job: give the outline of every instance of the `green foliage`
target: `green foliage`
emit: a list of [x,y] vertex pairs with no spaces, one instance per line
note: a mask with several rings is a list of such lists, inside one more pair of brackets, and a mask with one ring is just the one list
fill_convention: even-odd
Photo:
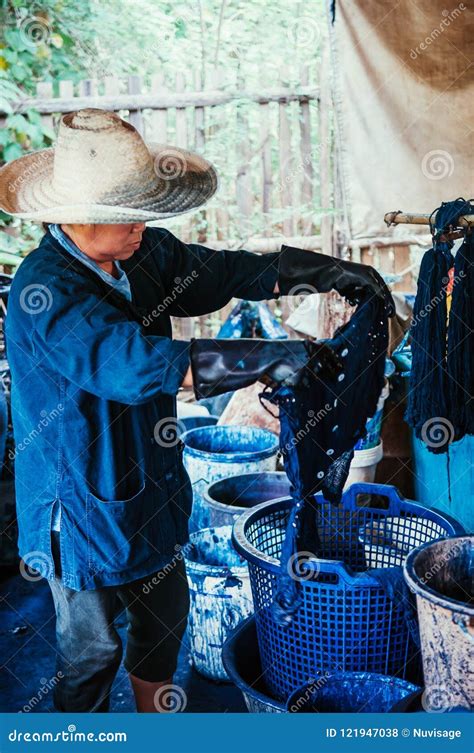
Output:
[[[316,78],[325,26],[322,0],[212,0],[4,0],[0,0],[0,108],[6,114],[5,127],[0,130],[0,163],[13,160],[29,151],[51,146],[54,139],[54,130],[44,125],[34,108],[25,113],[15,112],[13,104],[21,97],[35,95],[37,81],[51,81],[56,94],[59,80],[79,81],[88,78],[100,79],[108,75],[125,78],[133,72],[143,77],[145,87],[149,87],[153,74],[161,73],[171,90],[177,73],[183,73],[190,87],[197,76],[206,88],[234,89],[244,80],[247,88],[255,90],[262,86],[301,85],[301,65],[311,65],[313,83]],[[294,210],[275,207],[267,218],[260,212],[261,126],[259,107],[242,100],[237,118],[235,105],[206,109],[206,154],[216,165],[221,176],[221,189],[210,205],[211,210],[226,207],[230,212],[229,236],[242,237],[276,226]],[[243,132],[248,133],[248,163],[251,167],[250,185],[255,207],[254,215],[243,222],[235,202],[236,179],[242,164],[240,145]],[[271,159],[277,184],[279,157],[277,142],[278,103],[269,105],[271,128]],[[21,223],[22,252],[35,242],[37,232],[27,223]],[[319,213],[318,207],[299,205],[298,214],[302,220]],[[299,131],[298,110],[290,104],[288,111],[294,135]],[[193,217],[195,229],[207,230],[207,219],[203,212]],[[169,141],[173,139],[174,115],[169,113]],[[0,224],[11,224],[11,219],[0,213]],[[314,143],[314,163],[318,161],[318,144]],[[189,133],[193,133],[194,126],[189,113]],[[315,103],[312,119],[319,117]]]

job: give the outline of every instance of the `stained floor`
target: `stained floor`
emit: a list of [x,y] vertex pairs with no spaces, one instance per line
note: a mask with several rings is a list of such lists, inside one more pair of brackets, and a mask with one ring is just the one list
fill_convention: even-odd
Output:
[[[55,619],[53,603],[49,587],[45,580],[31,582],[22,577],[16,566],[2,572],[0,587],[0,712],[18,712],[25,708],[37,712],[53,712],[52,692],[48,692],[48,685],[55,674]],[[238,712],[246,710],[240,691],[230,683],[213,683],[197,673],[191,665],[189,647],[185,639],[180,654],[178,668],[172,681],[184,690],[187,698],[186,712]],[[115,712],[129,712],[136,710],[127,674],[122,664],[113,685],[110,711]],[[123,614],[117,618],[117,628],[124,644],[126,629]],[[7,493],[4,486],[0,493]]]

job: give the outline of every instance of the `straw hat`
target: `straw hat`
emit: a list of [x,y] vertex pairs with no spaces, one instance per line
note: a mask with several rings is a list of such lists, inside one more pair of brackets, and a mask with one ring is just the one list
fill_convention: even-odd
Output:
[[88,108],[62,115],[55,148],[42,149],[12,161],[0,169],[0,208],[16,217],[42,222],[63,223],[128,223],[149,221],[173,216],[202,206],[217,190],[217,177],[214,167],[201,156],[182,149],[155,143],[145,143],[136,129],[113,112],[92,108]]

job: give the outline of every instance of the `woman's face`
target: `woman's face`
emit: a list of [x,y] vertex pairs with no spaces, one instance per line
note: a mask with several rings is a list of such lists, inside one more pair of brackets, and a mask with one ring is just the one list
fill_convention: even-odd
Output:
[[101,224],[79,225],[62,225],[61,227],[84,253],[99,262],[104,262],[116,260],[124,260],[130,258],[139,247],[143,233],[146,227],[145,223],[135,223],[133,224]]

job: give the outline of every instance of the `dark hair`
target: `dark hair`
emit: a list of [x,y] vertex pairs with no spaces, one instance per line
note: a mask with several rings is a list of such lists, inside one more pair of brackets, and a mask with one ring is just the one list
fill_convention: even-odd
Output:
[[43,221],[42,225],[44,232],[47,232],[50,224],[52,223],[44,223]]

